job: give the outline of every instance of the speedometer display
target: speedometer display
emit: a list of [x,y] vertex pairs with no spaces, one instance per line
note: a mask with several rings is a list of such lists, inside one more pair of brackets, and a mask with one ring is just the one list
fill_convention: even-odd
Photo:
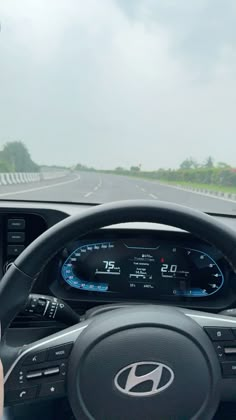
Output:
[[119,296],[152,297],[164,296],[202,298],[213,295],[221,289],[224,283],[224,274],[216,261],[217,255],[213,257],[208,252],[200,250],[194,247],[176,245],[167,241],[143,240],[126,239],[113,241],[95,242],[80,242],[64,261],[62,268],[62,277],[69,286],[84,291],[99,293],[114,294]]

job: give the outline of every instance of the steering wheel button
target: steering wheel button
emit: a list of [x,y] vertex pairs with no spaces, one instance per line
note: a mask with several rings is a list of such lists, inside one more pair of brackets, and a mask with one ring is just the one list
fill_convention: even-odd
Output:
[[43,373],[40,371],[31,371],[33,372],[29,372],[26,376],[27,379],[34,379],[42,377]]
[[56,381],[58,382],[46,383],[41,386],[41,389],[39,394],[39,397],[57,396],[62,395],[65,393],[65,382],[63,381]]
[[[236,339],[236,328],[232,328],[232,331]],[[235,311],[236,313],[236,308]],[[229,315],[230,317],[230,314]]]
[[62,362],[64,363],[61,363],[60,368],[60,374],[63,376],[65,376],[67,371],[67,367],[66,363]]
[[64,345],[63,345],[50,349],[48,357],[48,360],[52,360],[63,359],[68,357],[71,351],[73,344],[74,343],[69,343]]
[[225,376],[235,376],[236,374],[236,362],[224,362],[222,363],[221,364],[224,377]]
[[204,329],[211,339],[211,340],[216,341],[230,341],[235,339],[235,338],[231,329],[230,328],[206,327]]
[[26,388],[22,388],[18,390],[14,390],[6,392],[5,399],[7,405],[7,403],[16,402],[23,402],[23,401],[35,398],[37,393],[38,387],[39,386],[35,386],[35,387]]
[[222,360],[223,358],[224,360],[224,346],[220,343],[222,342],[214,342],[214,345],[218,358]]
[[43,351],[39,352],[31,353],[24,359],[23,364],[24,365],[33,365],[44,362],[46,359],[47,355],[47,351]]
[[232,347],[225,347],[224,349],[224,353],[227,355],[236,355],[236,346]]
[[50,376],[55,375],[60,373],[60,371],[59,367],[52,367],[54,368],[49,368],[44,371],[44,376]]

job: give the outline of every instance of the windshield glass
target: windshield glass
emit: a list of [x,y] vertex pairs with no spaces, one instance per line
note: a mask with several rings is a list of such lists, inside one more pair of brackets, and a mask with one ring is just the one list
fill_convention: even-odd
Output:
[[236,213],[236,129],[235,106],[236,71],[235,28],[236,4],[235,0],[127,0],[0,0],[0,199],[13,199],[101,203],[114,200],[139,198],[169,201],[216,213]]

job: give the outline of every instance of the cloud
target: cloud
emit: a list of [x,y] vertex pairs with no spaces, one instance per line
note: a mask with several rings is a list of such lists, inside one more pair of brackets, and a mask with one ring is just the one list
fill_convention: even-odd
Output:
[[36,0],[2,0],[0,7],[2,30],[0,34],[1,97],[0,102],[0,141],[23,139],[28,146],[35,160],[45,163],[71,164],[79,162],[100,167],[127,166],[141,162],[145,168],[169,167],[178,165],[186,156],[193,155],[202,160],[211,153],[218,160],[234,163],[233,152],[236,124],[234,116],[236,83],[235,78],[235,31],[233,23],[236,7],[233,1],[203,0],[188,2],[184,0],[169,1],[139,0],[120,1]]

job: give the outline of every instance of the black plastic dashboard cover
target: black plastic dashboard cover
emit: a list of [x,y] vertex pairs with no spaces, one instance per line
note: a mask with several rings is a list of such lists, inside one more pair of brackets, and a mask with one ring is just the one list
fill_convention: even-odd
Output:
[[[110,203],[97,206],[75,216],[70,217],[60,222],[48,230],[39,237],[16,259],[15,263],[3,278],[0,285],[0,296],[1,300],[0,317],[5,328],[23,305],[38,275],[43,269],[50,259],[68,242],[82,237],[88,233],[103,227],[121,223],[132,222],[144,222],[159,223],[177,227],[190,232],[196,236],[209,242],[221,251],[223,255],[227,257],[233,268],[236,269],[236,234],[230,228],[214,219],[214,218],[198,211],[185,207],[174,204],[144,200],[133,200]],[[14,285],[14,293],[18,293],[18,297],[12,299],[11,289],[12,285],[12,278],[19,274],[20,269],[22,278],[16,290]],[[4,293],[4,299],[2,299]]]
[[30,245],[15,261],[15,265],[25,273],[33,278],[38,274],[52,257],[68,242],[79,238],[88,233],[103,227],[121,223],[134,222],[144,222],[159,223],[176,227],[188,231],[218,248],[229,261],[236,271],[236,233],[227,226],[210,216],[199,211],[175,204],[162,202],[155,202],[147,200],[132,200],[130,201],[123,201],[100,205],[92,208],[75,216],[72,216],[60,222],[45,232]]

